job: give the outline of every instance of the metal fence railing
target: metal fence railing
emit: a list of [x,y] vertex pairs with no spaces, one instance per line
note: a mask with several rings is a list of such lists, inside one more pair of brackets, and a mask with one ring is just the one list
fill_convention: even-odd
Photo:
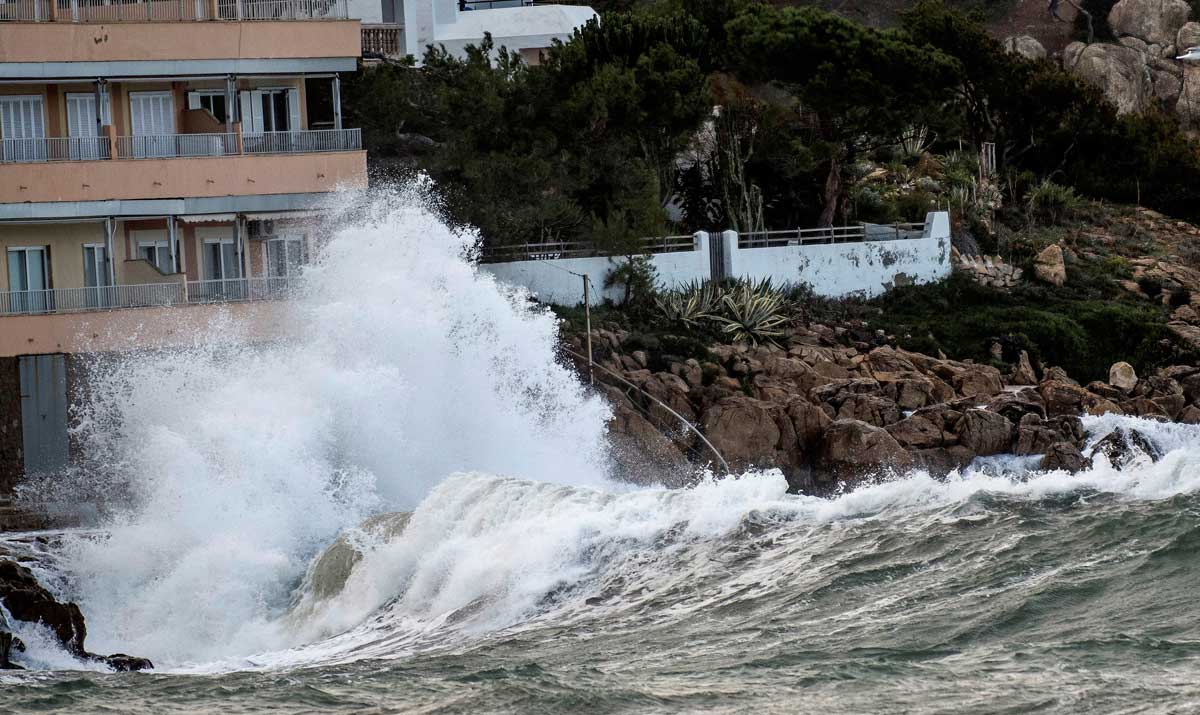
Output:
[[248,154],[311,153],[353,151],[360,150],[362,146],[360,129],[328,129],[326,130],[313,130],[244,134],[243,139],[244,152]]
[[315,19],[346,19],[348,15],[348,0],[218,0],[217,6],[219,19],[226,20],[292,20]]
[[811,245],[893,240],[900,240],[923,237],[925,223],[898,223],[885,225],[879,224],[860,224],[851,226],[765,231],[740,233],[738,237],[738,248],[748,248],[778,247],[792,245]]
[[288,298],[293,292],[297,279],[286,277],[261,277],[255,278],[177,282],[147,284],[0,292],[0,315],[63,313],[106,310],[122,308],[163,307],[176,305],[246,301],[279,300]]
[[0,314],[31,314],[76,312],[120,308],[167,306],[183,302],[184,295],[182,283],[161,283],[157,284],[105,286],[93,287],[0,292]]
[[364,57],[369,56],[396,57],[403,56],[406,52],[404,37],[404,26],[400,24],[362,24],[361,29],[361,50]]
[[[894,224],[862,224],[836,227],[749,232],[739,234],[737,244],[738,249],[900,240],[923,238],[926,223],[898,223]],[[483,248],[480,260],[487,263],[533,260],[547,260],[610,255],[589,241],[570,241],[503,245]],[[658,254],[696,250],[695,238],[691,235],[642,238],[642,254]],[[721,235],[713,232],[714,237]]]
[[[573,241],[569,242],[554,242],[515,244],[491,247],[485,247],[481,253],[481,261],[486,262],[501,262],[527,260],[545,260],[600,256],[609,255],[590,241]],[[647,254],[666,253],[695,250],[695,239],[693,235],[674,236],[642,238],[641,252]]]
[[191,134],[124,136],[117,138],[118,158],[127,159],[221,156],[238,153],[238,137],[236,133],[215,133],[213,134]]
[[0,0],[0,21],[105,23],[120,22],[167,22],[221,20],[245,21],[276,20],[344,19],[349,17],[347,0],[217,0],[215,17],[211,0]]
[[[128,136],[116,137],[117,159],[212,157],[245,154],[288,154],[357,151],[362,149],[361,131],[357,129],[289,131],[242,135],[240,142],[238,133],[179,134]],[[0,163],[21,163],[55,161],[86,161],[112,158],[112,144],[107,137],[43,137],[27,139],[0,139]]]
[[276,300],[287,298],[291,293],[295,285],[295,279],[287,277],[268,277],[260,278],[222,279],[187,282],[187,303],[203,303]]
[[0,162],[80,161],[110,158],[110,144],[107,137],[48,137],[42,138],[22,139],[18,138],[0,139]]
[[7,0],[0,3],[0,21],[44,21],[50,19],[50,0]]

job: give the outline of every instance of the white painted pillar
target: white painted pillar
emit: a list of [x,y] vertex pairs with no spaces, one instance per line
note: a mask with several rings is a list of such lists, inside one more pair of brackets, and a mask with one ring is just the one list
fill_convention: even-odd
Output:
[[723,251],[724,277],[731,278],[735,278],[739,276],[738,270],[740,269],[737,258],[739,233],[737,231],[731,230],[725,230],[718,239],[724,242]]

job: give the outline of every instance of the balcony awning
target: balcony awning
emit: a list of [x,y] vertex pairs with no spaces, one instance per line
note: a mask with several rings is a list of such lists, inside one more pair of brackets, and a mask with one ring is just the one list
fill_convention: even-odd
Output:
[[232,222],[236,220],[237,215],[233,213],[220,213],[215,214],[181,215],[177,216],[179,221],[186,224],[215,223],[225,223]]
[[303,211],[295,210],[293,211],[263,212],[245,213],[244,216],[247,220],[270,220],[291,219],[314,218],[321,214],[316,211]]

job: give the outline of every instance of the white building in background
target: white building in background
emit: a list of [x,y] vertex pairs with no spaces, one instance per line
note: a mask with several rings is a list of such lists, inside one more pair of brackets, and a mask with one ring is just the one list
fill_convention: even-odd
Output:
[[550,47],[554,40],[566,41],[576,28],[597,15],[592,8],[580,5],[552,4],[551,0],[349,0],[349,16],[362,21],[364,59],[412,55],[420,60],[428,45],[442,45],[450,52],[461,55],[467,45],[478,44],[486,33],[490,32],[497,48],[503,46],[512,51],[517,51],[530,63],[537,63],[541,52]]

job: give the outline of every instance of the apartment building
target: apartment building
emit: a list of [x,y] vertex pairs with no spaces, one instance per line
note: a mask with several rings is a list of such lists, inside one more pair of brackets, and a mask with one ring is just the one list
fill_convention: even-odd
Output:
[[342,124],[339,76],[357,71],[361,45],[360,20],[350,18],[346,0],[0,0],[0,293],[0,496],[23,473],[60,469],[68,462],[66,409],[73,355],[176,344],[190,339],[184,326],[200,326],[218,310],[231,310],[254,322],[269,337],[280,297],[313,250],[314,218],[339,187],[366,187],[366,159],[358,130]]
[[365,186],[366,162],[358,131],[341,124],[339,73],[356,71],[360,45],[359,21],[349,19],[345,0],[0,0],[0,248],[6,255],[0,275],[0,315],[61,312],[93,308],[151,306],[246,297],[295,271],[310,248],[305,222],[323,198],[339,186]]

